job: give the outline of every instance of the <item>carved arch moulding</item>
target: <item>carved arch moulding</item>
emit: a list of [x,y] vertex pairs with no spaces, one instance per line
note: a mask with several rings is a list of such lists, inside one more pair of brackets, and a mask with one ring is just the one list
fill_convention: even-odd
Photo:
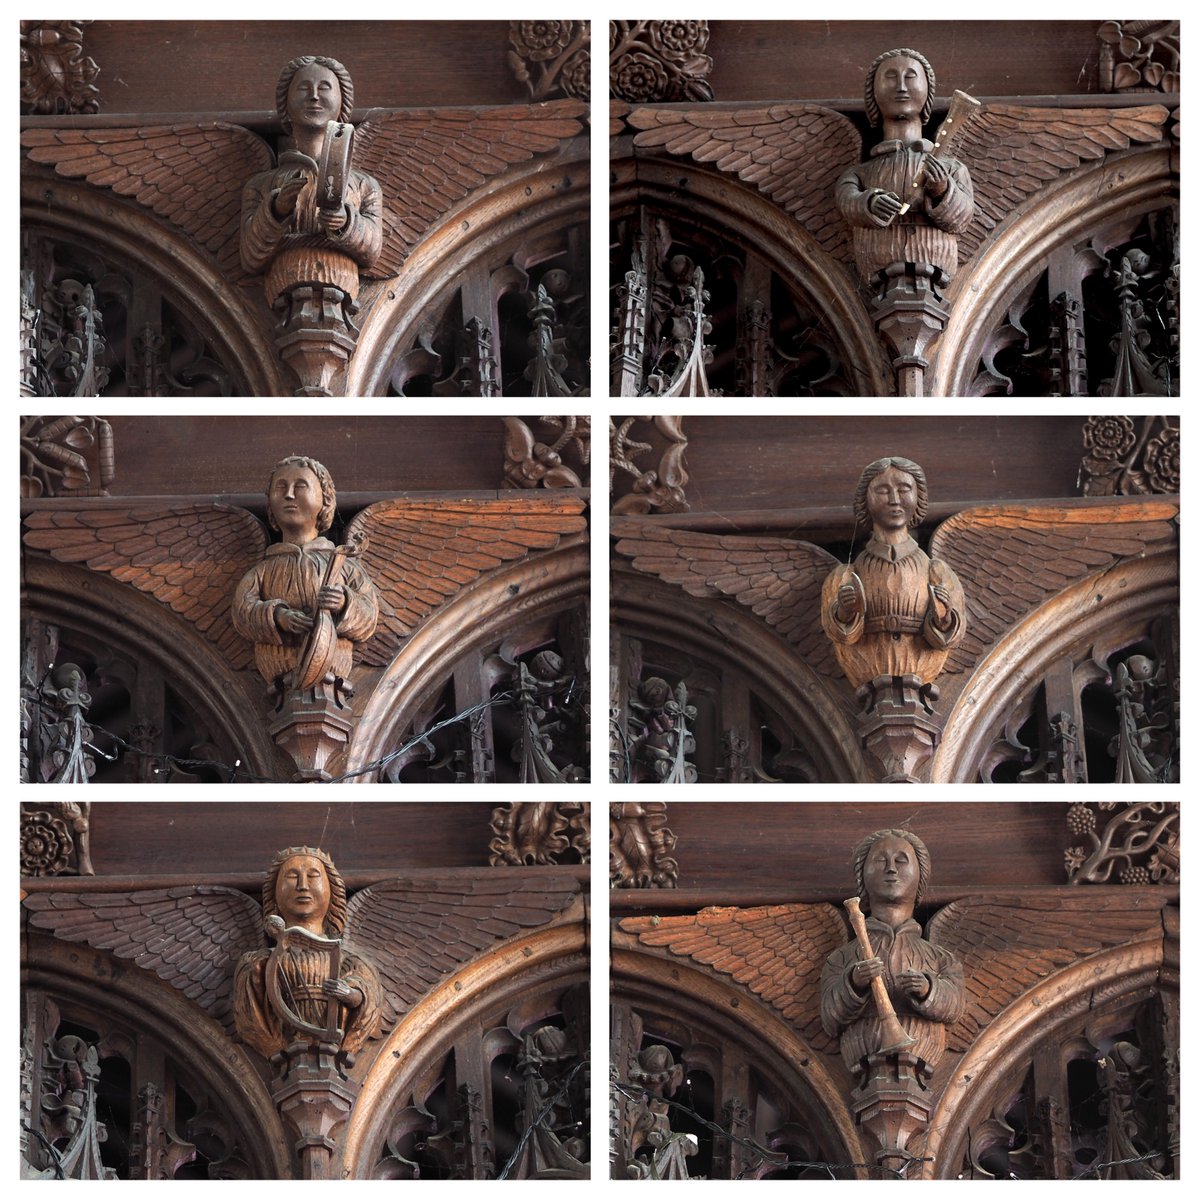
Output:
[[[623,56],[612,72],[611,388],[615,395],[837,396],[847,394],[1065,396],[1179,395],[1179,95],[1177,22],[1134,22],[1145,40],[1110,21],[1090,40],[1062,21],[1020,31],[1049,78],[1040,81],[1032,69],[1008,77],[994,65],[1010,53],[1004,22],[977,22],[970,42],[956,44],[933,22],[919,22],[910,39],[891,50],[874,39],[910,38],[897,22],[680,22],[702,26],[706,61],[717,63],[702,92],[667,95],[654,84],[668,77],[650,52]],[[913,96],[890,97],[888,71],[909,64]],[[979,98],[953,90],[962,71],[978,80]],[[839,75],[829,63],[862,64]]]
[[1066,805],[948,805],[928,830],[902,804],[870,803],[848,819],[843,805],[670,804],[663,815],[678,832],[679,889],[613,891],[611,1048],[612,1177],[691,1179],[1171,1179],[1181,1170],[1178,887],[1142,874],[1101,885],[1066,879],[1048,843]]
[[[102,111],[106,66],[78,56],[82,24],[26,22],[23,30],[22,207],[22,394],[173,396],[244,395],[573,396],[588,391],[588,143],[586,125],[587,22],[548,22],[510,31],[508,21],[461,25],[462,53],[494,58],[495,71],[478,73],[478,83],[446,88],[422,72],[403,82],[380,70],[380,54],[391,46],[409,56],[443,53],[455,38],[437,23],[365,22],[352,31],[319,25],[304,31],[305,55],[267,59],[299,36],[291,23],[250,22],[245,33],[231,23],[208,22],[193,52],[201,59],[224,49],[241,61],[222,108],[200,113],[136,57],[138,44],[170,56],[197,37],[180,22],[102,22],[101,42],[134,71],[123,96],[125,116]],[[523,49],[542,77],[529,104],[505,59]],[[547,41],[569,56],[552,71],[541,42]],[[348,62],[318,51],[323,29]]]
[[[584,782],[590,770],[590,676],[587,418],[371,419],[366,430],[331,418],[294,419],[282,430],[268,419],[157,418],[144,427],[123,418],[28,419],[23,425],[24,501],[22,544],[21,768],[28,782]],[[172,495],[176,449],[191,437],[209,436],[215,456],[200,469],[214,487],[266,485],[266,494]],[[330,471],[315,458],[291,455],[258,463],[251,480],[227,461],[258,436],[286,449],[305,442],[305,430],[344,471],[340,495]],[[112,469],[122,436],[147,438],[164,462]],[[448,489],[397,493],[393,482],[404,474]],[[493,487],[449,490],[463,480]]]
[[[920,443],[961,498],[940,501],[934,469],[893,453],[860,468],[828,454],[859,436],[850,418],[757,419],[613,418],[612,617],[610,684],[610,776],[616,782],[1177,782],[1180,776],[1178,423],[1175,418],[1049,418],[1037,432],[1014,419],[994,436],[979,423],[962,422],[950,433],[934,418],[882,420],[863,436],[864,455]],[[1025,438],[1078,438],[1048,449],[1019,480],[973,476]],[[1034,502],[1006,498],[1040,493],[1056,498]],[[750,487],[758,501],[740,498],[739,484]],[[797,461],[812,468],[798,484]]]

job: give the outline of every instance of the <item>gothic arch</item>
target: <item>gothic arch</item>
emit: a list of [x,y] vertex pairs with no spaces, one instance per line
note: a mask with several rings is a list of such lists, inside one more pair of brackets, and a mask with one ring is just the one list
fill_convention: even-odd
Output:
[[1044,267],[1053,249],[1084,239],[1090,232],[1116,220],[1134,217],[1179,201],[1179,177],[1170,148],[1156,148],[1111,154],[1092,166],[1076,170],[1038,192],[1012,213],[980,248],[966,269],[960,269],[946,295],[952,312],[937,344],[931,394],[945,396],[968,395],[988,338],[1014,297]]
[[520,627],[562,613],[587,599],[590,593],[589,554],[588,544],[573,544],[497,570],[455,596],[408,639],[365,697],[345,768],[348,773],[382,757],[397,745],[417,714],[454,673],[455,663]]
[[103,1031],[116,1031],[118,1043],[126,1035],[151,1039],[150,1060],[165,1052],[171,1064],[180,1070],[185,1087],[190,1082],[221,1101],[221,1116],[237,1137],[240,1156],[250,1169],[252,1179],[279,1179],[291,1177],[290,1142],[264,1083],[242,1048],[233,1045],[223,1028],[165,982],[102,951],[33,934],[22,940],[22,989],[28,1001],[36,992],[51,999],[68,1019],[100,1025]]
[[[586,158],[548,161],[535,159],[511,171],[495,186],[457,206],[437,227],[429,231],[405,262],[400,277],[373,286],[373,301],[363,305],[366,311],[347,378],[346,395],[384,395],[398,355],[416,345],[419,337],[432,332],[451,300],[473,275],[477,280],[503,268],[520,250],[551,253],[563,248],[568,230],[588,224],[590,168]],[[489,309],[488,328],[494,333],[498,324],[496,305],[506,287],[516,287],[516,280],[496,284],[476,285],[471,304]]]
[[587,984],[589,978],[587,925],[579,920],[536,932],[504,943],[482,957],[471,961],[424,996],[400,1021],[376,1052],[364,1079],[349,1124],[339,1137],[342,1179],[369,1179],[385,1154],[392,1127],[414,1090],[422,1090],[439,1073],[446,1056],[466,1039],[482,1043],[481,1033],[503,1019],[515,1005],[532,1018],[552,1010],[555,995],[569,988]]
[[45,236],[84,247],[149,277],[204,335],[222,366],[232,373],[238,394],[281,395],[291,390],[280,374],[263,311],[252,300],[258,293],[232,283],[220,273],[212,259],[171,226],[106,189],[93,188],[55,178],[24,176],[21,182],[21,229],[26,236]]
[[957,697],[947,717],[930,769],[930,783],[978,780],[983,752],[1016,705],[1042,681],[1050,664],[1061,657],[1084,651],[1096,643],[1112,651],[1143,636],[1149,620],[1178,606],[1178,561],[1174,554],[1162,554],[1120,563],[1108,570],[1077,582],[1027,615],[979,663]]
[[858,740],[842,701],[787,642],[771,633],[752,613],[733,604],[715,604],[710,600],[694,601],[680,590],[640,575],[632,575],[617,569],[613,573],[611,622],[615,633],[666,645],[722,674],[735,673],[747,677],[754,691],[775,711],[818,766],[818,778],[824,782],[853,782],[866,776]]
[[214,734],[242,755],[244,769],[252,774],[284,778],[278,752],[257,714],[258,698],[247,694],[247,679],[231,670],[215,649],[195,628],[143,593],[100,572],[30,556],[25,557],[21,607],[23,618],[41,620],[70,630],[133,661],[147,658]]
[[824,319],[824,330],[837,344],[847,372],[856,384],[851,395],[887,394],[892,388],[888,363],[868,315],[863,295],[849,267],[831,257],[802,225],[761,194],[728,177],[670,158],[639,154],[634,158],[614,161],[610,201],[610,218],[617,220],[643,207],[678,221],[681,226],[697,228],[753,249],[794,295],[801,297]]
[[736,1063],[713,1064],[714,1070],[742,1080],[745,1072],[754,1070],[776,1090],[775,1100],[782,1101],[795,1112],[798,1124],[813,1138],[825,1162],[865,1163],[853,1116],[844,1098],[845,1082],[837,1076],[840,1063],[815,1051],[804,1037],[771,1008],[730,981],[676,959],[667,960],[631,945],[619,933],[614,941],[611,963],[611,1003],[644,1013],[650,1038],[666,1029],[685,1028],[696,1045],[719,1047],[723,1056],[736,1059]]

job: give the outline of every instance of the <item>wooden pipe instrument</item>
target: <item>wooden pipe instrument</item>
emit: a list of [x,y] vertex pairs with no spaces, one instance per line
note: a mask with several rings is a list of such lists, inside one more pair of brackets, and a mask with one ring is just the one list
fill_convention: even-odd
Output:
[[[881,1023],[881,1045],[878,1052],[885,1054],[903,1050],[916,1043],[914,1038],[905,1031],[896,1014],[882,976],[876,976],[871,981],[871,989],[875,1004],[877,1016]],[[865,918],[861,911],[858,896],[844,900],[843,906],[847,911],[863,959],[877,957],[868,936]]]

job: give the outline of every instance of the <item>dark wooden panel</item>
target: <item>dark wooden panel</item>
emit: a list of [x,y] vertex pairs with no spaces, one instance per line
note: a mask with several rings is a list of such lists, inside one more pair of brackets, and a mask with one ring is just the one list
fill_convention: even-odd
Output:
[[936,891],[943,894],[959,887],[1053,885],[1066,883],[1062,854],[1071,841],[1065,820],[1067,803],[982,801],[969,803],[915,799],[892,802],[670,802],[667,823],[678,839],[674,854],[680,865],[679,888],[721,891],[769,889],[777,901],[845,897],[853,894],[852,855],[860,839],[878,828],[908,828],[924,839],[932,855],[932,880]]
[[955,87],[979,96],[1078,94],[1097,91],[1098,42],[1096,36],[1102,17],[1089,21],[766,21],[712,21],[708,51],[715,60],[710,81],[718,100],[848,99],[861,101],[865,70],[879,53],[895,47],[912,47],[932,61],[940,95],[948,97]]
[[296,417],[113,416],[116,477],[109,491],[115,496],[187,494],[191,495],[252,493],[265,489],[269,467],[291,453],[316,457],[329,468],[339,493],[348,492],[498,489],[503,477],[503,427],[499,417],[392,417],[382,416]]
[[513,103],[529,99],[507,62],[508,21],[247,21],[95,21],[85,29],[84,50],[98,65],[102,112],[185,113],[272,110],[279,71],[290,59],[303,54],[329,55],[346,64],[355,83],[355,108],[361,113],[370,108]]
[[972,416],[894,417],[687,417],[683,423],[688,436],[687,465],[690,478],[686,491],[692,512],[781,507],[849,506],[863,466],[883,456],[897,455],[913,459],[925,469],[933,502],[960,505],[1000,500],[1078,496],[1076,481],[1082,453],[1082,417],[976,417]]
[[491,802],[377,802],[321,799],[310,801],[271,801],[93,802],[91,820],[92,856],[97,875],[216,875],[240,878],[264,872],[275,852],[292,844],[316,845],[330,853],[339,869],[350,879],[356,873],[401,872],[410,868],[487,866]]

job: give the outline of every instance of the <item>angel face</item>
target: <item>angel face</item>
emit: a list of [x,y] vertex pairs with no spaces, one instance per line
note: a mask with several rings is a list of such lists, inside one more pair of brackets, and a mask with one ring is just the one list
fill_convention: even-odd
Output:
[[284,536],[308,535],[305,540],[311,540],[317,534],[317,520],[324,503],[324,494],[320,481],[311,469],[297,464],[284,464],[272,474],[269,495],[269,504],[271,515]]
[[316,857],[309,855],[295,855],[285,861],[278,874],[276,885],[276,904],[282,917],[289,925],[298,924],[321,930],[332,899],[330,884],[324,864]]
[[890,466],[872,479],[867,489],[866,499],[868,512],[873,523],[877,527],[892,531],[906,528],[914,521],[918,504],[918,488],[913,476],[895,466]]
[[871,847],[863,864],[863,884],[873,908],[880,904],[915,904],[920,882],[920,868],[914,846],[904,838],[890,836],[881,839]]
[[294,129],[322,130],[329,121],[337,119],[342,107],[342,92],[338,78],[330,69],[317,63],[309,63],[295,72],[288,89],[287,111]]
[[874,94],[880,111],[885,119],[902,120],[919,118],[928,97],[929,85],[923,65],[906,54],[884,59],[876,70],[874,78]]

